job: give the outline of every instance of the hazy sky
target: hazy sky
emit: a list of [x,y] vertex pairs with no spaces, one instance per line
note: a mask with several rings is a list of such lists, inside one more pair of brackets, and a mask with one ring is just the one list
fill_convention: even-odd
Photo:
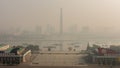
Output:
[[99,33],[100,32],[120,33],[120,1],[118,0],[0,0],[0,29],[1,31],[13,29],[18,27],[19,28],[32,30],[35,28],[33,27],[39,26],[37,25],[44,27],[42,28],[46,28],[47,23],[48,24],[50,24],[57,27],[55,28],[58,29],[59,24],[60,8],[63,8],[63,17],[64,29],[67,30],[69,26],[75,25],[75,23],[80,31],[82,26],[88,26],[91,30],[91,31]]

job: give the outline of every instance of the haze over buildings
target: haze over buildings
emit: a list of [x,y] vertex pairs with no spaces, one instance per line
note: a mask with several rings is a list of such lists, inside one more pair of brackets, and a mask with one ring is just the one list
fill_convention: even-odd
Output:
[[[0,33],[13,33],[16,31],[17,33],[15,34],[20,34],[18,33],[22,31],[27,32],[32,32],[38,29],[42,30],[37,32],[45,32],[47,24],[50,24],[53,28],[53,32],[59,32],[60,23],[59,25],[60,19],[60,8],[62,8],[63,19],[62,21],[64,26],[63,27],[63,32],[67,32],[70,26],[76,24],[78,32],[80,32],[85,29],[86,30],[90,30],[88,31],[95,35],[110,36],[114,37],[115,36],[119,36],[120,32],[119,30],[120,30],[119,24],[120,20],[119,17],[120,19],[120,1],[118,0],[112,1],[114,0],[102,0],[104,1],[98,0],[100,1],[94,0],[22,0],[18,1],[14,0],[0,0]],[[40,28],[37,28],[36,25],[40,26]],[[86,28],[82,28],[86,26],[88,27]],[[18,28],[18,30],[15,29]]]

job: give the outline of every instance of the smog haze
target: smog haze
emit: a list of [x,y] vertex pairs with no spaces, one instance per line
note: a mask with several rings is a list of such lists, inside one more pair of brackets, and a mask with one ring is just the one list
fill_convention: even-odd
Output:
[[51,26],[54,27],[54,31],[57,32],[59,32],[60,14],[60,8],[62,8],[63,12],[63,32],[68,32],[69,34],[70,30],[73,32],[79,33],[87,29],[90,34],[99,35],[112,36],[112,37],[116,36],[120,37],[119,35],[120,33],[120,26],[119,28],[120,22],[120,1],[118,0],[79,0],[0,0],[0,33],[15,33],[15,31],[35,31],[36,29],[36,27],[41,26],[43,33],[45,33],[47,29],[47,27]]

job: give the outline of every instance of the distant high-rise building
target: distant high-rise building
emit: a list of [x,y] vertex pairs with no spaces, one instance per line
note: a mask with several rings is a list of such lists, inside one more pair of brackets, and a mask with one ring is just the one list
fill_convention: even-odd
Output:
[[42,34],[42,27],[40,26],[36,26],[36,34],[38,35]]
[[84,26],[84,28],[83,26],[81,31],[83,34],[86,33],[84,34],[89,33],[89,27],[88,26]]
[[68,33],[73,34],[77,34],[77,25],[73,25],[69,27]]
[[55,29],[52,25],[48,24],[46,30],[46,34],[54,34],[55,33]]

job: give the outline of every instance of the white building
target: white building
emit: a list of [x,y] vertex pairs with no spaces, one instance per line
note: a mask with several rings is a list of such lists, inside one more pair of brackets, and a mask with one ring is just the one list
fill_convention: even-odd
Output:
[[4,51],[8,49],[10,46],[6,44],[0,44],[0,51]]

